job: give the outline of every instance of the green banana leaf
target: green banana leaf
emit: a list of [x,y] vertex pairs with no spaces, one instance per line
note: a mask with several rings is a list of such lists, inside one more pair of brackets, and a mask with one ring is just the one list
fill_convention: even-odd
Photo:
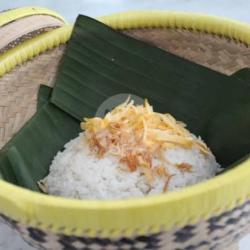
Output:
[[244,68],[239,70],[230,76],[238,78],[244,81],[249,84],[250,84],[250,69],[248,68]]
[[[250,84],[250,69],[248,68],[244,68],[242,69],[241,69],[232,74],[231,76],[234,77],[238,78],[246,82],[246,84]],[[249,153],[245,155],[245,156],[234,162],[227,167],[222,170],[219,174],[222,174],[232,169],[233,168],[238,167],[236,166],[243,162],[249,159],[250,159],[250,153]]]
[[217,157],[218,161],[225,167],[247,154],[250,150],[250,129],[250,100],[249,96],[250,90],[249,84],[239,78],[227,76],[181,58],[145,43],[124,35],[97,21],[85,16],[79,16],[76,23],[59,71],[52,97],[53,103],[79,120],[86,116],[90,117],[94,115],[97,109],[108,97],[122,93],[128,93],[137,95],[143,98],[147,98],[157,111],[172,114],[178,119],[186,123],[191,131],[200,136],[205,140]]
[[37,110],[41,110],[39,109],[43,107],[43,105],[48,103],[50,99],[52,94],[52,90],[54,90],[50,87],[45,85],[41,85],[38,92],[37,105]]
[[90,18],[83,16],[79,16],[75,25],[72,36],[61,64],[54,89],[46,87],[41,87],[38,100],[38,111],[0,152],[0,172],[3,179],[27,188],[38,191],[37,181],[43,178],[48,172],[49,165],[57,152],[63,149],[64,144],[76,136],[80,131],[80,122],[83,117],[93,116],[98,108],[107,98],[117,94],[125,93],[134,94],[143,98],[147,98],[157,111],[172,114],[179,120],[184,121],[192,132],[202,137],[210,147],[223,167],[227,167],[245,157],[250,151],[250,129],[250,104],[249,95],[250,87],[248,82],[236,76],[226,76],[171,54],[140,41],[128,37]]
[[1,151],[0,156],[0,170],[2,178],[12,183],[38,191],[37,181],[44,177],[48,172],[49,165],[57,152],[63,149],[64,144],[71,139],[77,136],[80,131],[79,121],[69,115],[52,104],[48,102],[35,114]]
[[[8,161],[8,157],[6,157],[6,153],[8,149],[15,145],[16,139],[24,129],[24,127],[17,135],[17,136],[15,136],[3,147],[0,153],[0,163],[2,160],[2,164],[0,164],[0,179],[4,179],[9,181],[13,183],[17,183],[17,180],[13,171],[11,167],[6,167],[7,165],[11,163]],[[40,110],[43,106],[49,102],[52,92],[52,88],[45,85],[41,85],[38,92],[37,109],[38,110]],[[25,125],[28,126],[29,122]]]

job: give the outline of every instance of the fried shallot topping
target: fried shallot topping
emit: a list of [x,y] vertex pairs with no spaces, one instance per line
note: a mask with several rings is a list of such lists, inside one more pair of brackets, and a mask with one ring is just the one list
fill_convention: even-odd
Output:
[[[186,148],[190,148],[194,147],[204,154],[211,154],[210,150],[202,140],[196,138],[186,129],[186,125],[182,122],[176,121],[174,117],[169,114],[163,114],[154,112],[152,107],[146,99],[143,105],[134,105],[133,100],[127,99],[127,101],[116,107],[110,112],[106,114],[104,118],[85,118],[80,127],[85,131],[86,137],[91,149],[96,153],[98,157],[102,157],[106,154],[110,154],[118,156],[121,162],[125,164],[131,172],[138,170],[146,177],[149,183],[153,182],[155,176],[159,176],[166,179],[164,191],[167,191],[169,182],[172,177],[163,166],[153,166],[153,158],[156,158],[163,163],[170,163],[163,157],[163,152],[168,149],[179,147]],[[185,163],[173,165],[183,172],[191,172],[192,168],[191,164]]]

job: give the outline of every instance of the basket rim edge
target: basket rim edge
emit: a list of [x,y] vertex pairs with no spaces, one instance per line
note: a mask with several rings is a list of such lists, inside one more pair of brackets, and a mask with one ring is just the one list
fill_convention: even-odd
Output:
[[[62,224],[58,216],[54,217],[49,214],[52,206],[64,218],[66,209],[75,212],[87,222],[84,227],[97,230],[101,228],[106,232],[112,229],[120,230],[125,228],[132,233],[141,223],[147,225],[155,226],[155,231],[159,231],[159,226],[169,228],[186,224],[188,222],[194,223],[199,220],[227,210],[234,207],[236,203],[240,204],[249,199],[250,193],[246,188],[242,188],[242,186],[247,187],[247,179],[250,175],[250,161],[248,160],[238,166],[237,171],[237,176],[235,169],[221,176],[212,179],[206,182],[187,188],[183,191],[166,195],[161,195],[153,197],[148,197],[142,200],[118,201],[79,201],[55,197],[48,197],[44,195],[29,191],[8,183],[4,181],[0,181],[0,198],[5,201],[6,205],[2,212],[11,217],[30,225],[37,225],[38,220],[46,222],[40,228],[46,228],[53,220],[55,232]],[[176,28],[191,29],[221,35],[243,42],[250,45],[250,25],[218,17],[214,17],[191,13],[160,11],[140,11],[138,12],[128,12],[116,14],[99,18],[99,20],[116,29],[147,28]],[[0,56],[0,74],[3,75],[12,69],[17,65],[22,63],[47,50],[67,42],[72,31],[72,26],[67,25],[32,39],[8,52],[4,56]],[[164,208],[171,203],[175,203],[173,208],[178,218],[171,218],[171,213],[163,218],[156,222],[149,216],[152,212],[156,213],[155,206],[164,204]],[[126,215],[124,208],[129,209],[138,215],[142,214],[143,222],[141,220],[136,223],[130,221]],[[209,201],[215,201],[214,197],[218,197],[217,205],[210,202],[210,206],[202,209],[202,214],[198,211],[199,205],[205,199],[204,194]],[[110,220],[114,212],[116,212],[115,217],[119,216],[120,210],[120,216],[124,216],[121,229],[115,220]],[[68,218],[63,220],[67,225],[68,229],[77,227],[70,219],[67,215]],[[102,211],[102,215],[107,217],[102,225],[93,217],[100,216],[100,211]],[[185,218],[183,213],[192,208],[192,212],[189,218]],[[182,207],[183,205],[187,206],[194,197],[195,204],[184,209]],[[5,197],[11,192],[14,197]],[[145,206],[148,207],[147,211],[141,211]],[[73,221],[80,220],[76,215]],[[218,192],[218,188],[226,189]],[[167,208],[165,214],[171,209]],[[237,192],[228,192],[228,190],[236,191]],[[18,197],[18,203],[14,198]],[[77,229],[82,231],[82,227]],[[6,65],[13,66],[8,68]],[[162,214],[163,210],[159,208]],[[5,70],[1,70],[3,66]],[[105,215],[109,212],[109,216]]]

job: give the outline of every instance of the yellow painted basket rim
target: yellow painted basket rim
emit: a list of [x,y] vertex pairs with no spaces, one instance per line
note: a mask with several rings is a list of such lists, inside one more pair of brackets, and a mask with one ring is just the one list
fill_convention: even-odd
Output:
[[[62,232],[66,234],[93,236],[97,235],[110,236],[129,235],[140,233],[158,232],[162,230],[194,223],[202,219],[206,219],[241,204],[250,197],[250,160],[246,160],[236,168],[222,175],[205,182],[189,187],[177,192],[137,199],[114,201],[96,201],[76,200],[50,196],[30,191],[0,180],[0,212],[12,218],[28,225],[55,232]],[[250,44],[250,25],[227,19],[191,13],[160,11],[137,11],[116,14],[99,18],[103,22],[116,29],[147,28],[174,28],[191,29],[220,35],[243,42],[248,45]],[[51,48],[67,42],[72,32],[72,26],[67,25],[60,28],[41,35],[18,46],[0,57],[0,75],[4,74],[23,62]]]

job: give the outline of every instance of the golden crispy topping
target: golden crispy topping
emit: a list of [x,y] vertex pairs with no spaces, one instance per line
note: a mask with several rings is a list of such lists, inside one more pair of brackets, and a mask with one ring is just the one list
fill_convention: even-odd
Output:
[[167,192],[168,190],[169,183],[171,179],[174,175],[173,173],[172,175],[168,175],[163,189],[163,192]]
[[183,172],[192,172],[192,165],[187,163],[182,163],[180,164],[175,164],[176,167]]
[[[104,118],[100,118],[96,117],[91,119],[85,118],[80,127],[84,130],[88,142],[93,151],[100,157],[108,153],[118,156],[121,162],[126,164],[131,172],[136,171],[139,167],[150,183],[154,179],[154,175],[165,176],[167,185],[172,177],[163,167],[153,166],[153,158],[159,155],[158,159],[163,161],[163,150],[179,147],[190,148],[195,147],[205,154],[210,154],[211,152],[204,142],[196,138],[186,129],[186,125],[182,122],[176,121],[174,117],[169,114],[161,114],[154,111],[146,99],[144,105],[135,106],[133,101],[128,100],[118,106],[110,112],[106,114]],[[185,163],[176,165],[176,167],[183,171],[187,172],[191,171],[192,166]],[[169,162],[165,158],[164,163]],[[164,189],[168,190],[165,186]],[[149,171],[144,169],[149,169]]]

